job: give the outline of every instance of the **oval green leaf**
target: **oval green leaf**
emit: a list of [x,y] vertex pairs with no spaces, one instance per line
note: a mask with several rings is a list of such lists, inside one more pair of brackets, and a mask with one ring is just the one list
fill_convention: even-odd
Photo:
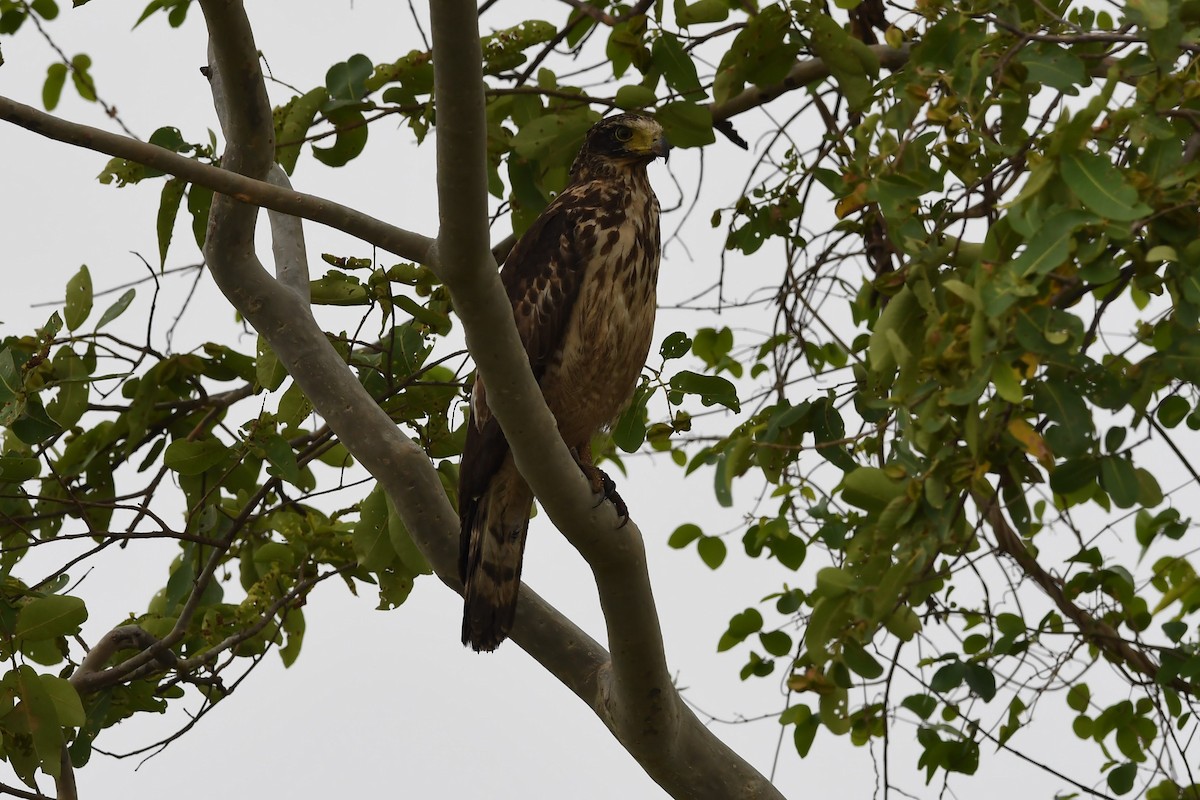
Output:
[[84,601],[80,598],[64,595],[50,595],[34,599],[19,611],[14,633],[18,637],[30,641],[53,638],[76,633],[88,615]]

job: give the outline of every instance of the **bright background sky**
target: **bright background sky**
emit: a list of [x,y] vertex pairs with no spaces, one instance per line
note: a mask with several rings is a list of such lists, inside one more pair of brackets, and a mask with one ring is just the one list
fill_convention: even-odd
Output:
[[[333,580],[318,588],[306,609],[308,627],[301,658],[286,671],[274,654],[234,693],[180,740],[149,760],[95,757],[78,775],[82,798],[146,797],[168,792],[174,800],[210,800],[218,790],[236,797],[275,796],[304,800],[334,796],[652,798],[665,797],[584,705],[514,645],[480,656],[459,645],[460,599],[433,578],[420,580],[407,604],[390,613],[377,612],[370,586],[355,598]],[[736,677],[746,651],[717,654],[715,645],[729,618],[790,578],[777,564],[750,560],[741,553],[738,509],[751,507],[753,496],[736,496],[733,511],[716,507],[707,470],[685,481],[677,468],[630,457],[630,475],[618,485],[644,535],[670,663],[687,700],[723,721],[782,711],[781,676],[743,683]],[[61,299],[64,283],[83,264],[88,263],[98,292],[146,274],[134,251],[157,263],[153,223],[160,182],[118,190],[93,180],[108,159],[0,124],[0,224],[7,289],[0,297],[4,333],[27,333],[53,310],[31,305]],[[181,128],[187,141],[203,141],[217,125],[200,67],[205,63],[205,32],[198,6],[178,32],[160,14],[130,33],[142,6],[105,0],[64,12],[47,30],[65,52],[91,54],[98,91],[141,139],[167,124]],[[275,77],[304,91],[323,82],[327,67],[360,51],[379,64],[422,46],[405,4],[365,0],[354,2],[248,2],[257,41]],[[384,122],[372,126],[367,153],[343,169],[330,169],[304,156],[293,180],[297,189],[336,200],[427,235],[436,233],[432,145],[416,149],[412,132]],[[752,159],[722,139],[706,152],[708,181],[696,217],[666,253],[659,301],[672,306],[717,280],[721,235],[708,228],[709,212],[734,200]],[[129,614],[143,611],[178,548],[169,543],[141,543],[98,558],[78,589],[92,612],[83,636],[92,642]],[[821,732],[807,761],[797,759],[788,729],[775,778],[785,795],[867,798],[876,786],[879,753]],[[532,524],[524,575],[531,586],[602,642],[604,629],[589,572],[577,553],[541,517]],[[41,81],[54,55],[35,29],[3,41],[0,93],[40,108]],[[254,348],[206,275],[172,342],[177,353],[213,340]],[[1014,759],[992,760],[985,748],[985,767],[976,778],[951,780],[958,797],[1009,797],[1032,790],[1045,797],[1062,785]],[[780,728],[770,719],[746,724],[714,724],[715,732],[765,774],[772,770]],[[667,535],[682,522],[699,522],[707,532],[731,530],[729,560],[720,572],[709,571],[694,553],[667,549]],[[700,163],[698,151],[677,151],[669,165],[650,168],[664,208],[690,204]],[[97,746],[117,753],[143,747],[181,727],[185,716],[139,717],[102,734]],[[669,332],[703,325],[762,328],[766,319],[664,310],[651,353]],[[562,22],[565,4],[505,0],[484,18],[485,31],[529,16]],[[913,772],[912,739],[897,727],[891,760],[901,787],[916,796],[937,797],[940,780],[928,788]],[[320,252],[370,257],[370,248],[339,233],[307,223],[308,249],[316,277]],[[750,289],[771,283],[779,267],[777,256],[729,260],[732,284]],[[115,130],[98,106],[80,101],[68,84],[56,114]],[[20,576],[36,580],[66,561],[72,551],[65,545],[31,555]],[[186,213],[182,213],[167,268],[198,261]],[[158,344],[190,280],[166,281],[159,305]],[[123,322],[145,318],[148,292],[144,288]],[[287,100],[289,90],[269,84],[274,102]],[[679,210],[663,220],[666,233],[679,226]],[[18,783],[1,764],[0,783]],[[97,315],[117,295],[97,299]]]

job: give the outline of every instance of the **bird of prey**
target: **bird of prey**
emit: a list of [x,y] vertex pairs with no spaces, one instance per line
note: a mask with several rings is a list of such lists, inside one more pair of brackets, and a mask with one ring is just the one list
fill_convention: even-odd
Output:
[[[596,493],[611,499],[622,517],[628,515],[609,478],[591,463],[591,438],[613,421],[629,401],[648,354],[656,308],[656,288],[660,251],[659,205],[648,179],[647,164],[669,151],[661,126],[651,117],[629,113],[602,119],[590,129],[571,169],[569,183],[515,244],[500,273],[530,365],[561,434]],[[459,511],[461,522],[460,576],[465,585],[462,642],[477,651],[493,651],[507,636],[513,623],[533,494],[515,466],[507,440],[488,407],[484,382],[477,376],[471,394],[471,418],[460,468]]]

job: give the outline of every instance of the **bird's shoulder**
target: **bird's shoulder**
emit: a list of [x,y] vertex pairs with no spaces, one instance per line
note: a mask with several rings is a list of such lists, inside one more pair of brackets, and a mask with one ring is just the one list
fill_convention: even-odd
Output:
[[520,238],[506,259],[502,272],[502,278],[511,298],[522,294],[529,283],[549,274],[582,267],[580,260],[594,240],[597,227],[605,222],[618,198],[620,188],[605,180],[588,180],[570,185],[557,195]]

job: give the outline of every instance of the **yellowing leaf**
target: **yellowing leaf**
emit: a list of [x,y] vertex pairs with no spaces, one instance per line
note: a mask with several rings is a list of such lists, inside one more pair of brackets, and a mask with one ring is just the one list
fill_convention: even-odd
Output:
[[1007,427],[1008,431],[1023,447],[1026,451],[1035,458],[1047,469],[1054,467],[1054,458],[1043,438],[1023,419],[1015,418],[1010,420]]

